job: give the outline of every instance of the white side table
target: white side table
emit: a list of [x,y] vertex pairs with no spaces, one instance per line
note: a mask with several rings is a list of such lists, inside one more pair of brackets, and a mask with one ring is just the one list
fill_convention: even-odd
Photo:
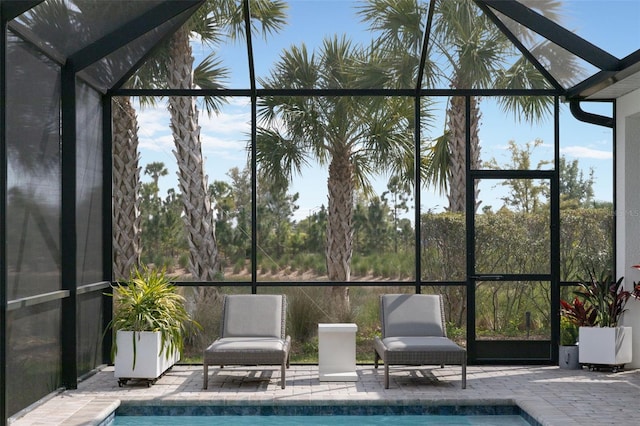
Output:
[[319,323],[318,328],[319,352],[319,381],[357,381],[356,364],[356,352],[355,335],[357,331],[357,325],[353,323],[341,323],[327,324]]

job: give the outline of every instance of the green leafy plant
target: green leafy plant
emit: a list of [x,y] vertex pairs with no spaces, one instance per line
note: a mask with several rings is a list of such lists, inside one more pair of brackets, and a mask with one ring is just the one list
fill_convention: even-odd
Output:
[[[133,270],[130,280],[123,285],[113,286],[116,305],[113,317],[106,328],[115,331],[121,330],[133,332],[133,366],[135,370],[136,354],[136,332],[160,332],[161,344],[167,358],[177,351],[182,351],[184,346],[183,336],[187,332],[201,328],[199,324],[191,318],[186,309],[184,297],[177,292],[177,288],[169,281],[165,269],[152,269],[144,266]],[[117,352],[114,332],[114,342],[112,348],[112,359]]]
[[563,316],[560,323],[560,345],[565,346],[575,345],[578,339],[578,326],[571,321],[567,317]]

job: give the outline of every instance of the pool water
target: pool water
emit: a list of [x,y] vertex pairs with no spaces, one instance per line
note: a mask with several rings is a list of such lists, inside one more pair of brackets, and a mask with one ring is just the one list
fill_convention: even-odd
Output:
[[226,425],[249,426],[257,425],[264,426],[276,426],[303,425],[307,426],[326,425],[338,426],[349,425],[382,425],[405,426],[428,425],[469,426],[508,426],[514,425],[531,426],[521,415],[399,415],[395,416],[375,415],[340,415],[336,416],[324,415],[316,416],[182,416],[178,418],[171,416],[116,416],[113,426],[149,426],[176,425],[193,426]]
[[364,405],[309,406],[289,405],[253,406],[232,405],[220,406],[136,406],[122,405],[116,410],[115,415],[102,424],[106,426],[156,426],[160,425],[201,426],[213,424],[247,426],[256,424],[270,426],[303,425],[307,426],[324,425],[338,426],[347,425],[380,425],[407,426],[421,425],[518,426],[539,426],[538,422],[516,405],[461,406],[397,405]]

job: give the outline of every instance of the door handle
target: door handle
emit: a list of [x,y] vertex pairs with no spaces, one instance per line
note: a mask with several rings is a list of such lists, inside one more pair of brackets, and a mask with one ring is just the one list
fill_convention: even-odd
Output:
[[504,275],[473,275],[469,277],[474,280],[479,280],[498,281],[504,279]]

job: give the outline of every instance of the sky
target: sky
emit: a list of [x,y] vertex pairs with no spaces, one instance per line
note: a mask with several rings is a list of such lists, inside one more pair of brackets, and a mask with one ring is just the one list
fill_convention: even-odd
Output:
[[[289,17],[290,24],[282,33],[270,38],[266,43],[258,38],[254,39],[256,75],[267,76],[270,65],[277,60],[283,49],[304,42],[310,50],[327,35],[348,33],[356,42],[367,39],[356,30],[361,26],[353,14],[354,2],[339,0],[295,0],[290,2]],[[566,0],[563,25],[598,46],[621,58],[640,48],[640,0]],[[250,108],[248,99],[236,98],[224,107],[220,114],[210,118],[203,114],[200,119],[202,144],[208,183],[218,180],[229,180],[226,174],[233,167],[244,168],[247,160],[246,142],[249,134]],[[612,130],[601,127],[580,123],[571,116],[566,105],[561,110],[561,153],[569,161],[578,160],[586,176],[592,168],[596,177],[594,188],[596,200],[611,201],[613,190],[612,173],[613,167]],[[511,139],[521,146],[540,137],[544,143],[534,150],[534,159],[552,159],[553,136],[551,122],[540,125],[519,124],[507,119],[491,100],[482,100],[482,125],[480,133],[483,160],[495,159],[500,165],[510,160],[506,146]],[[169,115],[164,106],[153,109],[139,110],[139,133],[142,169],[147,163],[162,161],[170,173],[160,180],[161,194],[170,188],[178,188],[172,137],[169,128]],[[314,165],[303,170],[303,177],[295,177],[289,192],[299,194],[299,209],[293,219],[299,220],[316,211],[322,205],[327,205],[327,169]],[[239,45],[218,49],[219,55],[232,70],[229,88],[249,88],[246,61],[246,46]],[[422,210],[442,211],[447,204],[444,198],[430,191],[422,192]],[[483,185],[484,189],[480,196],[483,204],[496,206],[502,190]],[[609,116],[613,113],[609,104],[583,106],[589,111]],[[208,47],[195,40],[193,46],[196,62],[208,52]],[[378,176],[375,180],[377,194],[386,190],[386,176]],[[433,135],[439,134],[444,125],[441,118],[434,123]],[[142,175],[143,181],[150,182],[150,177]]]

